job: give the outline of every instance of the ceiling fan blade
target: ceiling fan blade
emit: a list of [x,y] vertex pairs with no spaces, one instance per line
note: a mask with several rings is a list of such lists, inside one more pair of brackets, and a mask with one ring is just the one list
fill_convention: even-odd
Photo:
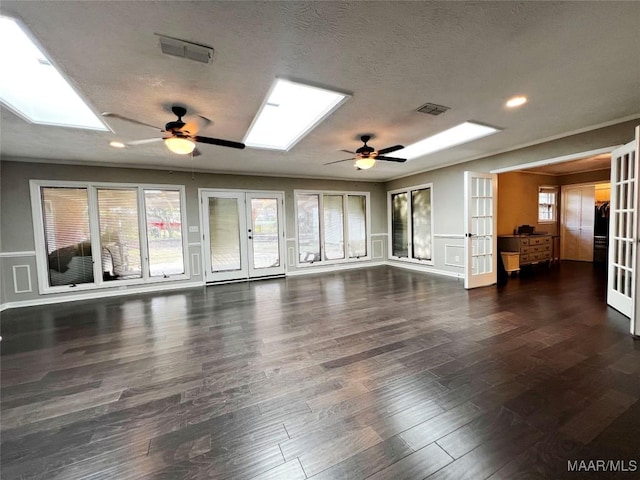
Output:
[[396,145],[394,146],[385,148],[378,151],[378,155],[384,155],[388,153],[394,152],[401,149],[406,148],[402,145]]
[[118,119],[132,123],[149,127],[153,128],[160,131],[163,131],[163,129],[159,127],[149,124],[133,119],[114,113],[108,112],[103,112],[101,115],[105,117],[115,118]]
[[402,163],[407,161],[407,159],[391,157],[382,156],[378,155],[378,156],[374,158],[377,160],[389,161],[394,162],[398,162]]
[[213,123],[210,119],[199,115],[194,115],[192,120],[188,121],[182,128],[181,131],[187,133],[192,136],[196,135],[198,131],[204,128]]
[[356,159],[354,158],[346,158],[348,159],[344,159],[330,162],[324,164],[324,165],[328,165],[332,164],[339,163],[352,160]]
[[163,138],[157,138],[148,139],[133,141],[129,142],[125,142],[125,145],[140,145],[145,144],[158,142],[163,140]]
[[356,152],[351,151],[347,150],[343,150],[345,149],[339,151],[341,151],[352,155],[356,155]]
[[204,143],[222,146],[233,148],[241,149],[245,149],[245,144],[228,140],[219,139],[199,136],[194,136],[196,137],[192,137],[195,142]]
[[195,148],[192,152],[192,156],[194,157],[202,155],[201,151],[199,149]]

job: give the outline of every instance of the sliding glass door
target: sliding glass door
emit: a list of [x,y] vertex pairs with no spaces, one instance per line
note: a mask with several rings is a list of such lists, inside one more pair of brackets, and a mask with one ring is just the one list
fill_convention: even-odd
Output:
[[243,279],[284,274],[284,266],[283,197],[282,193],[262,192],[215,191],[202,190],[201,195],[205,269],[205,281],[212,282]]

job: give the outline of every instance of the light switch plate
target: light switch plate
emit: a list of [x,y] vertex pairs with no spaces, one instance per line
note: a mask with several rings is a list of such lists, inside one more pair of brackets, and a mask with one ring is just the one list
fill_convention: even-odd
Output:
[[198,233],[199,231],[199,227],[197,226],[189,226],[189,233]]

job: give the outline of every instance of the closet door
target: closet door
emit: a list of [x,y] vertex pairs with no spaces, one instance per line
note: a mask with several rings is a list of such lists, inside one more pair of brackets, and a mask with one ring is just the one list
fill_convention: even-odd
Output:
[[562,259],[593,262],[593,246],[595,199],[595,186],[568,187],[563,188],[562,203]]

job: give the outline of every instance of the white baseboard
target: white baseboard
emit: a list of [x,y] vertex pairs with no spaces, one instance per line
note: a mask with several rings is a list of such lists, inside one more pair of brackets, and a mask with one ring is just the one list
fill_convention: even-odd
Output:
[[443,276],[460,279],[464,279],[464,274],[437,269],[430,266],[408,263],[392,261],[388,260],[382,263],[388,266],[401,268],[424,273],[430,273]]
[[380,266],[385,265],[385,262],[381,261],[377,262],[359,262],[329,265],[325,266],[313,266],[301,268],[294,271],[287,272],[286,276],[295,276],[322,273],[329,273],[337,271]]
[[[0,312],[9,309],[77,301],[146,293],[160,292],[198,287],[206,287],[205,282],[186,282],[177,284],[168,284],[156,283],[152,285],[141,286],[124,290],[95,290],[73,295],[57,296],[53,297],[49,296],[30,300],[4,303],[0,305]],[[427,266],[391,261],[359,262],[325,266],[309,267],[287,272],[285,276],[296,276],[339,271],[380,266],[390,266],[424,273],[428,273],[460,279],[464,279],[464,274],[437,269]]]
[[151,285],[127,288],[126,290],[115,289],[107,290],[95,290],[77,294],[51,297],[51,296],[29,300],[14,302],[10,302],[0,305],[0,311],[16,308],[37,306],[76,301],[96,299],[129,295],[144,293],[149,293],[175,290],[205,286],[204,282],[183,282],[185,283],[172,284],[155,283]]

